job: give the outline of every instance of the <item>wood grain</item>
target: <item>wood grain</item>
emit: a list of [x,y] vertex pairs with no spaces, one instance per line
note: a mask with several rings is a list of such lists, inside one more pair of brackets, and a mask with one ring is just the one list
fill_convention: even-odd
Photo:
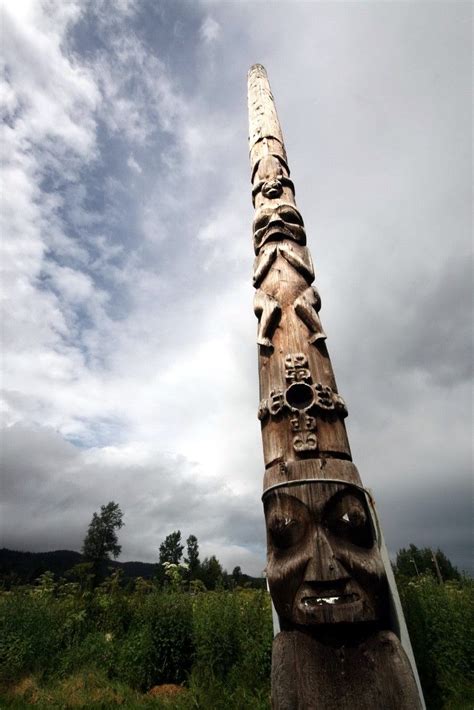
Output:
[[272,707],[276,710],[324,710],[359,709],[410,710],[422,707],[412,668],[398,637],[390,629],[388,581],[379,546],[377,530],[357,468],[353,463],[344,421],[348,409],[337,387],[327,347],[327,340],[320,315],[321,297],[314,284],[315,272],[302,216],[297,207],[281,129],[266,72],[262,65],[253,65],[248,76],[249,138],[253,205],[255,210],[252,232],[255,256],[253,282],[256,292],[253,309],[258,320],[257,334],[259,379],[259,410],[265,467],[263,496],[267,534],[267,579],[282,631],[275,639],[273,649],[272,682]]

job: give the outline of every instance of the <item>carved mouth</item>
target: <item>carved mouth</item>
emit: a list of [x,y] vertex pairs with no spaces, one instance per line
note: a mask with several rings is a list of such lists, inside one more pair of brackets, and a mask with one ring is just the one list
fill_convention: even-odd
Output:
[[260,242],[266,242],[271,238],[278,239],[293,238],[292,232],[282,224],[282,223],[263,228],[255,233],[256,239]]
[[302,598],[301,602],[304,608],[310,609],[327,605],[331,606],[336,605],[342,605],[351,604],[358,601],[360,597],[357,593],[339,594],[335,593],[335,590],[325,592],[322,596],[306,596]]
[[268,229],[266,233],[268,235],[273,235],[278,234],[282,236],[282,237],[287,236],[292,236],[292,233],[285,225],[281,224],[275,224]]

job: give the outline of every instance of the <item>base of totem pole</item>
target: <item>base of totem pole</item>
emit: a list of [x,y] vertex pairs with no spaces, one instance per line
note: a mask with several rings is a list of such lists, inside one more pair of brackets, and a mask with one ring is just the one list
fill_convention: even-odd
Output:
[[309,634],[298,630],[280,632],[274,639],[272,659],[272,710],[418,710],[422,708],[411,666],[397,636],[389,631],[377,631],[354,643],[322,643]]

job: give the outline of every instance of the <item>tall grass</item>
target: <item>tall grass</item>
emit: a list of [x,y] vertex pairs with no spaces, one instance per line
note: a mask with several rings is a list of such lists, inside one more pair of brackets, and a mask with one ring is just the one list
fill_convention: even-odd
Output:
[[78,674],[92,672],[94,678],[105,679],[111,684],[119,682],[131,690],[142,693],[162,684],[186,684],[193,699],[188,696],[173,700],[173,707],[218,707],[268,707],[272,628],[269,598],[266,592],[254,590],[206,592],[193,595],[179,591],[164,591],[138,585],[134,592],[126,591],[118,585],[105,585],[93,592],[80,590],[77,585],[46,585],[40,583],[39,588],[3,593],[0,597],[0,682],[4,687],[17,685],[20,678],[31,677],[44,688],[53,685],[57,688]]
[[[45,574],[35,588],[26,588],[0,593],[0,684],[3,689],[0,707],[21,707],[34,703],[38,708],[97,707],[166,707],[181,710],[200,708],[220,710],[268,709],[272,633],[269,595],[264,591],[244,590],[191,593],[178,590],[161,591],[151,584],[138,582],[132,590],[123,588],[118,578],[111,578],[94,591],[81,589],[78,584],[56,584],[51,575]],[[467,579],[440,585],[427,576],[413,580],[401,580],[399,586],[428,708],[432,710],[462,710],[474,707],[472,674],[474,610],[473,582]],[[147,694],[149,690],[170,683],[185,689],[167,699]]]
[[426,702],[430,710],[471,710],[474,706],[474,582],[470,579],[448,582],[440,585],[429,575],[423,575],[410,581],[406,580],[399,584],[401,598]]

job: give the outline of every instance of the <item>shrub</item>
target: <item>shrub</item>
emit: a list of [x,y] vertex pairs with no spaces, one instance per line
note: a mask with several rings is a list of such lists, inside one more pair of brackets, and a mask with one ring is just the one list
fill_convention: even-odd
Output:
[[137,605],[129,632],[124,638],[118,657],[118,673],[128,680],[132,687],[144,689],[160,683],[182,683],[191,669],[194,656],[192,613],[192,604],[190,596],[179,593],[164,593],[156,592],[141,598],[141,603]]
[[428,707],[433,710],[449,707],[461,709],[471,707],[474,702],[472,680],[474,649],[472,631],[474,627],[474,585],[472,580],[453,581],[440,585],[431,576],[427,575],[400,585],[400,593],[421,682]]
[[215,681],[225,681],[230,688],[245,687],[251,692],[263,686],[267,689],[270,675],[272,630],[269,597],[265,592],[252,591],[235,592],[210,592],[197,596],[194,605],[194,634],[196,649],[196,664],[193,677],[197,683],[209,684]]
[[266,591],[262,590],[257,591],[249,590],[236,593],[239,604],[239,619],[240,657],[235,672],[235,683],[248,688],[269,687],[269,682],[271,667],[271,654],[273,634],[271,614],[270,597]]
[[29,672],[45,672],[53,667],[54,659],[61,646],[62,638],[62,617],[61,610],[57,604],[52,603],[49,595],[36,594],[32,595],[22,593],[3,596],[0,606],[0,680],[7,681],[17,679],[21,674]]
[[236,595],[224,592],[209,592],[198,595],[194,604],[194,636],[196,647],[196,661],[200,675],[224,679],[229,671],[237,662],[240,650],[239,625],[239,608]]

